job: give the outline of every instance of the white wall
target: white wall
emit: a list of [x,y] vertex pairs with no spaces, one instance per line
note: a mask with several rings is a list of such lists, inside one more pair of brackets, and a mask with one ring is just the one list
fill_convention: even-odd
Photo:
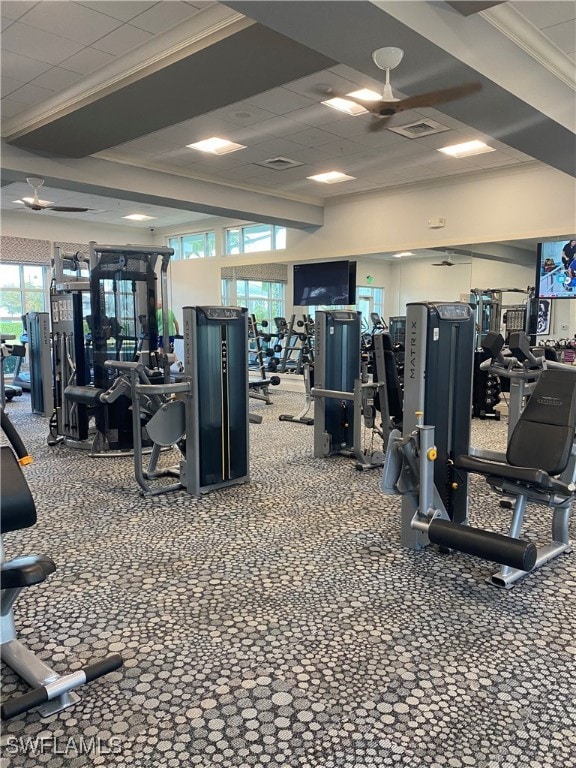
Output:
[[127,227],[103,224],[94,224],[81,220],[66,218],[57,218],[37,212],[22,211],[17,213],[7,212],[2,213],[2,234],[11,236],[38,239],[79,243],[87,243],[91,241],[109,245],[128,244],[150,245],[154,243],[151,232],[146,228]]

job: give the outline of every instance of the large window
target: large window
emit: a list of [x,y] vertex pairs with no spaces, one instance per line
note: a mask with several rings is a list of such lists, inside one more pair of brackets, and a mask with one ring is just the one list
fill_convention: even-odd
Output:
[[171,260],[179,260],[213,257],[216,255],[215,238],[215,231],[207,231],[187,234],[168,238],[168,247],[174,248],[174,253]]
[[246,307],[250,313],[256,316],[257,321],[267,320],[271,325],[274,317],[285,317],[285,282],[271,282],[241,279],[222,279],[222,305],[227,306],[239,306]]
[[35,265],[9,264],[4,263],[0,265],[0,333],[14,335],[19,338],[23,331],[21,316],[30,311],[42,312],[47,310],[47,291],[46,287],[47,273],[47,267]]
[[230,255],[284,249],[286,248],[286,228],[281,226],[264,224],[254,224],[245,226],[226,229],[226,254]]

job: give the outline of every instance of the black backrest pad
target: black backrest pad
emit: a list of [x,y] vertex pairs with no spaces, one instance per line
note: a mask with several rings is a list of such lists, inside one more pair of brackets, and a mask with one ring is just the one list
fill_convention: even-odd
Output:
[[547,369],[541,373],[534,390],[514,430],[507,449],[507,460],[511,465],[538,468],[552,475],[560,474],[566,468],[574,439],[576,424],[576,373],[567,372],[557,369]]
[[11,448],[7,446],[1,446],[0,451],[1,494],[0,498],[1,502],[0,527],[2,533],[32,526],[36,521],[36,510],[33,498],[21,468]]

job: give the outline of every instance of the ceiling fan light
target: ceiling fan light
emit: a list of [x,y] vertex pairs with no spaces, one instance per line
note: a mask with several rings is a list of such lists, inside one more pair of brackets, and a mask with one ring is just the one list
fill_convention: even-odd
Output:
[[402,49],[395,47],[383,47],[372,52],[372,58],[377,67],[383,70],[389,69],[393,69],[399,65],[402,60],[404,53]]

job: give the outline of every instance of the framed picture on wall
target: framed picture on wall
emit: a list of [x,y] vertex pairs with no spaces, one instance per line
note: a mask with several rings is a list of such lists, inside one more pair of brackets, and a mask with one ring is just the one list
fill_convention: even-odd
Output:
[[548,335],[550,331],[551,313],[551,301],[548,299],[540,299],[539,301],[537,327],[537,335]]

